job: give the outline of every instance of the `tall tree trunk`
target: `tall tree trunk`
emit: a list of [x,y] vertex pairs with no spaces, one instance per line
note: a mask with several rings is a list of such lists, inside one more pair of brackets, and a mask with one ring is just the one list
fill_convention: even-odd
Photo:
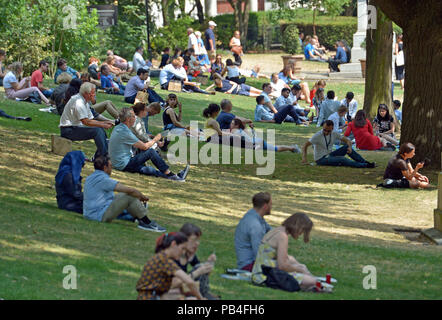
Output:
[[249,0],[228,0],[229,4],[231,5],[234,10],[235,25],[240,32],[241,36],[241,43],[244,50],[246,49],[247,45],[246,41],[247,37],[248,30],[249,14],[250,9],[249,5]]
[[[442,10],[442,1],[438,0],[415,1],[409,0],[374,0],[378,7],[388,16],[403,29],[404,54],[405,58],[405,83],[403,107],[403,118],[401,132],[401,143],[410,142],[416,145],[416,161],[420,161],[426,157],[431,158],[431,167],[438,168],[441,164],[442,116],[442,84],[441,80],[442,68],[442,20],[441,14]],[[438,35],[433,37],[427,35]]]
[[391,89],[392,73],[392,43],[393,39],[392,22],[379,8],[377,11],[377,25],[376,29],[367,29],[366,38],[366,71],[364,103],[363,108],[368,118],[373,119],[376,115],[379,104],[383,103],[387,105],[391,114],[394,115],[394,111],[392,107]]
[[161,0],[162,13],[163,21],[163,26],[167,26],[170,24],[169,15],[169,0]]
[[313,28],[313,35],[316,35],[316,28],[315,24],[316,20],[316,8],[314,8],[313,11],[313,24],[312,22]]
[[179,8],[181,12],[181,17],[184,17],[186,15],[185,10],[185,5],[186,1],[184,0],[179,0],[178,2]]
[[200,24],[203,24],[204,22],[204,12],[203,7],[201,1],[202,0],[196,0],[195,3],[196,3],[198,19]]

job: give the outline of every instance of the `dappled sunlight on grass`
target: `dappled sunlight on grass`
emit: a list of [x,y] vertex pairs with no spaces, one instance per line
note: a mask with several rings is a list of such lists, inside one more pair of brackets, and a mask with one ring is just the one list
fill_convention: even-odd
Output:
[[59,246],[49,244],[44,242],[34,241],[28,242],[25,244],[20,245],[20,244],[8,242],[0,239],[0,244],[5,247],[12,248],[15,250],[28,251],[32,251],[36,252],[39,251],[52,253],[74,257],[90,257],[90,255],[84,253],[77,250],[64,248]]

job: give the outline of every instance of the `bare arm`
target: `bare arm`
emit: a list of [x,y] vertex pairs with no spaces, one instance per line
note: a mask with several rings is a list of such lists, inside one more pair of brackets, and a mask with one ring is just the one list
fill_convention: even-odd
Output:
[[273,113],[276,113],[274,114],[278,113],[277,109],[275,108],[271,102],[271,101],[267,102],[264,104],[271,109]]
[[116,184],[114,191],[118,192],[125,193],[140,200],[142,202],[150,201],[149,200],[149,198],[136,189],[129,187],[128,187],[123,184],[119,182]]
[[[168,109],[167,112],[167,113],[170,117],[173,124],[177,127],[181,128],[185,128],[179,121],[176,116],[176,114],[172,109]],[[180,112],[179,118],[181,118],[181,109]]]
[[141,141],[136,142],[133,146],[141,150],[147,150],[150,148],[157,142],[161,139],[161,134],[157,134],[152,140],[145,143]]
[[174,276],[181,280],[183,282],[189,287],[190,293],[194,296],[199,300],[203,300],[204,299],[201,294],[198,287],[197,283],[187,274],[181,269],[175,271]]
[[302,151],[302,163],[307,163],[307,151],[308,147],[312,145],[313,144],[309,141],[307,141],[304,145]]
[[106,129],[112,128],[111,127],[115,124],[109,121],[99,121],[91,119],[86,118],[79,121],[81,121],[83,125],[90,127],[100,127]]

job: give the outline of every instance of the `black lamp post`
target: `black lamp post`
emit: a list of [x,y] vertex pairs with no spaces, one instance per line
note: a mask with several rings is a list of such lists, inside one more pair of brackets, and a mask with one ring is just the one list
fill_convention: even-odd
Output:
[[149,0],[145,0],[146,12],[146,20],[147,34],[148,52],[148,58],[151,62],[152,59],[152,55],[150,41],[150,27],[149,10]]

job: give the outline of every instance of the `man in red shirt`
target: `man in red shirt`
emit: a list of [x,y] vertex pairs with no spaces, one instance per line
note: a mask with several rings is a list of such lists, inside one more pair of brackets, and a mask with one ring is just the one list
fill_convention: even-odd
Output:
[[38,69],[32,73],[31,80],[31,86],[36,87],[48,98],[52,95],[53,89],[45,88],[43,85],[43,73],[48,71],[48,62],[44,60],[41,60],[39,64],[39,69]]

